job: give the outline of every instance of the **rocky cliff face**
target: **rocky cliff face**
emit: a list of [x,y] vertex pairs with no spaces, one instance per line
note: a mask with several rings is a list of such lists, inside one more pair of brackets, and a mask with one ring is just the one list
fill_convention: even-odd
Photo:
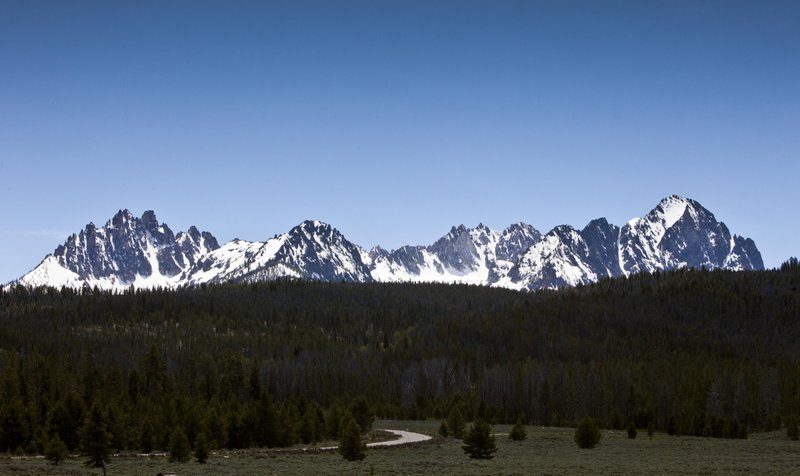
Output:
[[764,269],[760,253],[752,240],[731,234],[726,225],[696,201],[678,196],[669,196],[643,217],[633,219],[620,228],[601,218],[592,221],[580,230],[562,224],[543,236],[530,225],[518,222],[501,231],[492,230],[481,224],[474,228],[456,226],[430,246],[404,246],[391,252],[378,247],[367,251],[350,242],[337,229],[318,221],[305,221],[288,232],[263,242],[234,240],[220,247],[213,236],[194,227],[176,235],[149,210],[138,219],[125,210],[119,212],[101,229],[89,223],[84,230],[71,236],[38,266],[18,281],[24,285],[95,286],[106,289],[116,288],[194,285],[210,282],[249,282],[285,278],[356,282],[433,282],[478,284],[531,290],[588,284],[602,278],[687,267],[715,269],[752,270]]

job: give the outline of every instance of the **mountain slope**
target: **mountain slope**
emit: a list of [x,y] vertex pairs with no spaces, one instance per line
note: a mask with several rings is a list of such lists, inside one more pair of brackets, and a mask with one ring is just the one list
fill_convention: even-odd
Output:
[[127,210],[121,210],[100,229],[91,223],[78,233],[71,236],[33,270],[18,281],[22,284],[31,286],[44,285],[79,287],[83,286],[98,287],[102,289],[124,289],[131,286],[143,288],[176,286],[181,284],[181,274],[194,267],[199,258],[219,247],[215,238],[207,232],[201,232],[194,227],[175,235],[166,224],[159,224],[154,213],[148,210],[139,218],[135,217]]
[[159,224],[153,212],[148,210],[138,219],[123,209],[100,229],[91,223],[60,246],[17,282],[30,286],[46,285],[75,287],[96,286],[105,289],[123,289],[129,287],[168,287],[227,282],[251,282],[287,278],[327,281],[367,282],[431,282],[476,284],[529,290],[566,287],[594,282],[602,278],[686,267],[741,270],[763,269],[763,261],[755,243],[750,239],[731,234],[726,225],[696,201],[674,195],[664,199],[645,216],[633,219],[620,228],[601,218],[591,221],[581,231],[568,225],[559,225],[543,236],[532,226],[522,223],[513,224],[501,232],[480,224],[474,228],[456,226],[430,246],[406,246],[390,251],[377,247],[367,251],[349,241],[337,229],[318,221],[305,221],[287,232],[262,242],[236,239],[220,247],[213,236],[194,227],[175,235],[166,224]]

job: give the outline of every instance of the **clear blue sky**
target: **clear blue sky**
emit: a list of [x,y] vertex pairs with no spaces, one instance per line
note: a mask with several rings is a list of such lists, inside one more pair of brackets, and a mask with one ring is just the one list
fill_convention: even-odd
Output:
[[195,225],[226,241],[235,237],[261,241],[308,218],[326,220],[363,247],[431,243],[455,224],[484,224],[499,229],[519,220],[545,231],[563,222],[578,227],[601,215],[618,224],[648,212],[662,197],[675,193],[699,200],[736,233],[754,238],[769,267],[800,253],[800,230],[796,209],[800,196],[800,1],[478,1],[160,2],[2,0],[0,12],[0,283],[19,277],[90,220],[102,225],[121,207],[138,214],[150,208],[176,231]]

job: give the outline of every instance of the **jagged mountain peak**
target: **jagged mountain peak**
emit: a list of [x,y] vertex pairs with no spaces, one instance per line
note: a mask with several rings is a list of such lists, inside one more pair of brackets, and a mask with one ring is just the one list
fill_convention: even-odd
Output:
[[459,224],[429,246],[403,246],[391,252],[377,246],[368,251],[352,243],[334,227],[320,220],[305,220],[288,231],[262,242],[234,239],[221,247],[212,235],[193,226],[174,235],[165,223],[159,223],[154,211],[148,209],[138,219],[128,209],[121,209],[102,228],[90,223],[78,233],[72,235],[18,282],[28,285],[45,284],[110,288],[169,286],[231,281],[248,282],[287,277],[301,279],[360,282],[369,281],[415,281],[482,284],[520,289],[554,288],[592,282],[598,279],[640,272],[689,267],[721,268],[738,270],[764,269],[760,253],[751,239],[731,234],[728,228],[697,201],[677,195],[663,198],[647,215],[631,220],[621,228],[602,218],[595,219],[579,230],[569,225],[556,226],[544,235],[524,222],[513,223],[498,233],[480,222],[474,229]]
[[[106,228],[114,226],[118,227],[135,221],[136,217],[127,209],[121,209],[107,222],[105,226]],[[94,224],[90,222],[90,224]]]
[[207,232],[201,232],[195,228],[188,233],[181,232],[177,238],[166,224],[159,224],[153,211],[147,211],[138,219],[127,209],[121,209],[100,229],[91,222],[79,233],[70,235],[64,243],[58,246],[52,254],[52,258],[43,262],[20,280],[34,285],[41,284],[42,276],[59,276],[76,285],[96,286],[106,289],[122,289],[132,285],[140,287],[172,286],[178,276],[194,265],[199,257],[219,247],[216,239]]
[[549,232],[545,235],[546,238],[554,235],[563,238],[570,238],[577,234],[577,230],[570,225],[566,224],[556,226]]
[[305,220],[298,224],[295,228],[306,230],[326,230],[332,228],[328,223],[318,220]]

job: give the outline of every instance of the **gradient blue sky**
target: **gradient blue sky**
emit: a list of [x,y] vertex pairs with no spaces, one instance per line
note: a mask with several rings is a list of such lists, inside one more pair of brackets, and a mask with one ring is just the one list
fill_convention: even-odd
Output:
[[697,199],[736,233],[754,238],[769,267],[800,252],[798,219],[800,156],[800,1],[734,1],[440,1],[198,2],[1,0],[0,19],[0,283],[17,278],[90,220],[102,225],[121,207],[138,214],[150,208],[176,231],[195,225],[226,241],[235,237],[260,241],[308,218],[326,220],[363,247],[431,243],[455,224],[501,227],[522,220],[545,232],[562,222],[578,227],[601,215],[618,224],[648,212],[662,197],[675,193]]

